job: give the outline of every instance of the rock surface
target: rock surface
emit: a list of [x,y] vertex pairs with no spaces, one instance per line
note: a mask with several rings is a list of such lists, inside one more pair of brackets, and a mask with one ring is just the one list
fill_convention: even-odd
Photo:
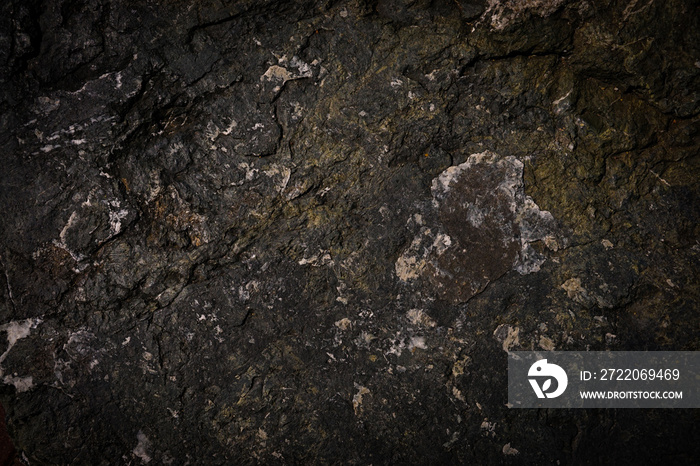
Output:
[[694,410],[508,410],[506,350],[699,350],[700,260],[700,9],[693,0],[470,0],[240,1],[7,0],[0,7],[0,269],[0,394],[12,439],[31,464],[457,464],[618,464],[637,463],[698,464],[698,415]]

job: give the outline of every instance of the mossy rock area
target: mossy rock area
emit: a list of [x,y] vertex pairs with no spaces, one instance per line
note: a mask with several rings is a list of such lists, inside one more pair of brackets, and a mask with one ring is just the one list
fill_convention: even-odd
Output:
[[0,7],[0,400],[6,409],[8,433],[29,464],[698,464],[698,413],[693,410],[516,410],[507,408],[507,350],[700,351],[700,8],[694,0],[651,1],[579,0],[131,1],[7,0]]

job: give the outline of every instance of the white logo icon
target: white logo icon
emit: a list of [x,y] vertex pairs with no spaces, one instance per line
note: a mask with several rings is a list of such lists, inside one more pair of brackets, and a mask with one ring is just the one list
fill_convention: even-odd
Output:
[[[561,395],[566,389],[568,382],[568,378],[566,373],[559,365],[547,363],[547,359],[543,359],[534,363],[530,368],[528,374],[529,377],[538,377],[544,379],[541,387],[537,379],[530,378],[529,381],[538,398],[555,398]],[[548,392],[552,384],[552,379],[556,379],[557,383],[556,389],[552,392]]]

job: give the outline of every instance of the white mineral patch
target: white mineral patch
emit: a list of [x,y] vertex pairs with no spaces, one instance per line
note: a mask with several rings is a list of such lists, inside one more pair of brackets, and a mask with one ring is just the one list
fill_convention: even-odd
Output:
[[570,90],[567,94],[553,101],[553,106],[555,114],[560,114],[568,110],[571,105],[568,99],[571,94],[572,94],[573,90]]
[[397,260],[395,264],[395,272],[397,277],[401,280],[405,282],[418,278],[425,269],[427,265],[427,257],[435,250],[441,255],[452,243],[451,238],[444,234],[437,234],[434,238],[431,229],[423,227],[413,240],[411,244]]
[[487,18],[490,13],[490,20],[492,29],[498,31],[503,30],[527,12],[534,13],[541,17],[547,17],[556,11],[566,0],[489,0],[487,9],[483,16]]
[[3,382],[7,385],[14,385],[17,392],[19,393],[27,391],[34,387],[33,383],[33,379],[31,376],[27,377],[22,377],[4,376]]
[[265,80],[269,81],[273,81],[273,80],[285,82],[292,79],[293,75],[286,69],[280,66],[276,65],[271,65],[268,69],[260,78],[261,81]]
[[582,303],[586,302],[588,298],[588,294],[587,290],[583,287],[579,278],[574,277],[574,278],[569,279],[560,286],[567,292],[567,296],[571,299],[577,302]]
[[466,220],[473,226],[477,228],[481,226],[488,215],[489,214],[489,210],[478,206],[473,204],[470,204],[467,209],[468,211]]
[[518,450],[512,447],[510,443],[506,443],[503,447],[502,451],[504,455],[512,456],[520,454]]
[[464,165],[469,162],[465,162],[465,164],[450,167],[443,171],[437,178],[433,180],[432,185],[432,189],[434,193],[439,190],[443,192],[447,192],[451,184],[455,181],[465,168]]
[[451,238],[447,235],[442,233],[437,234],[434,243],[433,241],[432,249],[439,255],[440,255],[449,248],[452,244]]
[[147,203],[151,203],[159,196],[162,191],[162,187],[160,179],[160,175],[157,170],[152,170],[149,175],[149,191],[147,195]]
[[395,271],[398,278],[403,281],[408,281],[417,278],[425,267],[426,264],[424,260],[420,260],[413,256],[402,255],[397,260],[395,267]]
[[352,403],[355,414],[358,414],[358,408],[362,405],[363,401],[363,396],[369,394],[370,394],[370,390],[364,386],[354,383],[355,388],[358,390],[356,394],[353,397]]
[[[485,151],[483,152],[470,155],[467,161],[459,165],[450,167],[445,170],[436,178],[432,181],[432,191],[434,197],[440,197],[450,191],[451,185],[458,180],[461,174],[465,171],[480,163],[495,163],[498,159],[498,155],[489,151]],[[513,157],[509,157],[514,160],[518,160]]]
[[75,225],[78,219],[78,214],[75,210],[70,216],[68,221],[61,231],[59,235],[59,240],[54,240],[53,244],[69,253],[76,262],[80,262],[84,259],[84,255],[71,251],[67,246],[65,241],[68,230]]
[[408,347],[409,350],[420,349],[427,349],[427,345],[424,337],[412,337],[409,342]]
[[0,326],[0,331],[4,331],[7,333],[8,347],[5,353],[0,358],[0,362],[17,341],[30,335],[31,329],[35,328],[43,321],[39,318],[29,319],[22,321],[14,321]]
[[254,179],[259,170],[256,168],[251,167],[248,163],[244,162],[239,164],[238,163],[238,167],[246,170],[246,174],[245,177],[246,181],[250,181]]
[[308,258],[303,258],[297,263],[300,265],[306,265],[319,266],[332,265],[333,263],[331,255],[327,252],[321,252]]
[[520,329],[517,327],[513,327],[507,324],[500,324],[493,333],[494,338],[501,343],[504,351],[508,352],[514,347],[520,345],[519,336]]
[[312,77],[312,71],[310,65],[300,60],[297,56],[293,56],[293,57],[290,63],[292,67],[297,68],[299,72],[298,77]]
[[369,348],[372,341],[376,339],[374,335],[366,331],[362,331],[358,337],[354,341],[357,346],[363,348]]
[[392,345],[385,353],[386,355],[395,354],[398,358],[402,354],[404,349],[406,349],[406,345],[404,337],[397,333],[396,338],[393,340]]
[[229,135],[238,125],[236,121],[235,120],[231,120],[231,121],[224,131],[221,132],[221,134],[225,135]]
[[528,243],[523,243],[522,249],[518,263],[514,267],[516,271],[522,275],[538,272],[545,260],[545,258],[531,247]]
[[414,325],[427,327],[431,328],[437,326],[436,322],[427,315],[423,310],[417,309],[412,309],[407,312],[406,316],[409,321]]
[[152,459],[148,452],[151,446],[151,442],[143,432],[139,431],[137,434],[137,446],[132,450],[133,455],[141,459],[143,464],[148,464]]
[[466,404],[466,400],[464,396],[460,390],[457,387],[453,386],[452,387],[452,395],[457,399],[462,402],[465,402]]
[[298,102],[291,102],[291,106],[293,107],[292,120],[296,120],[300,119],[303,115],[303,111],[306,109]]
[[121,221],[128,216],[129,212],[123,209],[116,212],[112,211],[109,212],[110,230],[110,237],[114,236],[120,232],[122,227]]
[[[16,343],[20,340],[30,335],[32,329],[35,328],[44,321],[39,318],[34,318],[21,321],[13,321],[0,326],[0,331],[6,332],[8,344],[7,348],[4,353],[0,356],[0,377],[3,377],[4,371],[2,364]],[[23,392],[33,388],[33,380],[31,376],[25,377],[18,376],[16,374],[4,376],[3,381],[6,384],[13,384],[18,392]]]
[[[290,80],[305,78],[312,76],[311,66],[297,58],[295,55],[289,63],[289,66],[298,69],[296,74],[288,69],[278,65],[271,65],[264,74],[260,77],[260,81],[274,81],[278,82],[280,86]],[[286,64],[288,60],[284,56],[279,59],[279,64]]]
[[489,422],[488,420],[485,420],[481,423],[480,428],[484,431],[485,431],[486,435],[490,435],[491,437],[495,437],[496,433],[495,434],[495,430],[497,423],[493,422]]
[[334,323],[335,326],[342,330],[346,330],[352,327],[352,323],[349,318],[344,318],[339,320]]

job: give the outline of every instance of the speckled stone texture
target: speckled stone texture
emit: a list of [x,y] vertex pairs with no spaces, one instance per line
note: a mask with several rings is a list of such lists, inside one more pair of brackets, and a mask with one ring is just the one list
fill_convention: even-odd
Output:
[[700,6],[693,0],[357,0],[353,1],[205,0],[6,0],[0,7],[0,401],[6,407],[8,431],[19,453],[34,464],[697,464],[700,455],[698,410],[515,410],[507,408],[507,350],[700,350]]

